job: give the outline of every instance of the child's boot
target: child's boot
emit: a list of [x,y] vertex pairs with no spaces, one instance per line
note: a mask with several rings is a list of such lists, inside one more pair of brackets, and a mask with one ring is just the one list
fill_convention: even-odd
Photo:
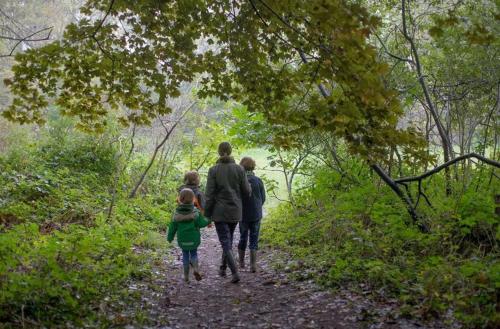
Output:
[[219,276],[224,277],[226,276],[227,262],[225,254],[223,252],[222,257],[221,264],[219,268]]
[[255,250],[250,250],[250,269],[252,273],[255,273],[257,270],[256,263],[257,255],[257,251]]
[[236,283],[240,281],[240,279],[237,268],[236,263],[233,256],[232,251],[228,251],[226,254],[227,263],[232,273],[232,278],[230,282],[232,283]]
[[192,262],[193,272],[195,279],[198,281],[202,280],[202,277],[199,271],[199,267],[198,262],[197,260]]
[[245,259],[245,250],[238,249],[239,260],[239,264],[240,268],[244,268],[245,266],[244,257]]
[[189,282],[189,274],[190,270],[189,263],[188,265],[184,265],[183,268],[184,280],[186,283]]

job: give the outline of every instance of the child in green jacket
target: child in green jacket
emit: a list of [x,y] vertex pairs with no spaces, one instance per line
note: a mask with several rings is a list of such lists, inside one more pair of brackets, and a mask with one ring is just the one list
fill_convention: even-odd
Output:
[[208,225],[210,221],[206,219],[194,205],[195,194],[190,188],[185,188],[180,191],[179,198],[179,206],[177,207],[172,220],[169,226],[167,238],[169,242],[172,242],[176,233],[179,247],[182,249],[183,255],[184,280],[189,283],[189,278],[190,264],[193,268],[193,273],[196,280],[202,280],[198,265],[197,249],[200,244],[200,229]]

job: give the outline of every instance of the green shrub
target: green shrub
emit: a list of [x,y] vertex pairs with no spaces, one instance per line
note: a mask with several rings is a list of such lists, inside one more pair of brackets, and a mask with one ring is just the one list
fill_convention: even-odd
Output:
[[263,223],[263,242],[282,248],[315,272],[305,271],[322,285],[334,288],[348,286],[357,290],[360,285],[386,297],[398,297],[402,304],[402,310],[412,316],[423,317],[440,316],[452,310],[457,318],[468,327],[492,328],[500,324],[500,320],[496,311],[500,284],[498,236],[499,217],[494,215],[493,195],[497,185],[482,185],[482,193],[476,193],[474,186],[462,192],[461,186],[454,186],[455,196],[445,197],[442,187],[442,179],[438,176],[425,184],[425,192],[431,201],[433,208],[420,204],[419,209],[424,215],[432,231],[428,234],[420,232],[418,228],[412,224],[404,206],[389,188],[365,171],[357,176],[357,182],[341,179],[339,173],[320,168],[311,179],[311,188],[303,190],[295,195],[295,205],[284,204],[271,211]]
[[[131,200],[126,197],[130,183],[126,178],[120,178],[113,215],[108,219],[108,212],[114,178],[120,164],[110,136],[102,135],[98,143],[94,138],[74,131],[69,123],[54,121],[40,132],[42,138],[36,143],[20,143],[20,148],[10,148],[8,152],[0,155],[0,322],[7,326],[22,326],[22,322],[47,327],[74,325],[80,327],[89,324],[98,327],[107,325],[100,308],[103,301],[127,298],[140,299],[125,289],[128,281],[144,279],[151,275],[151,264],[158,261],[167,244],[159,232],[167,227],[176,195],[171,193],[160,196],[148,196]],[[170,188],[174,183],[168,182]]]
[[143,267],[144,258],[130,251],[135,242],[141,240],[145,230],[143,224],[135,221],[117,222],[106,222],[102,217],[97,220],[96,226],[90,228],[72,224],[61,230],[56,230],[49,234],[42,234],[38,225],[34,224],[18,225],[0,235],[0,273],[4,273],[0,278],[0,321],[10,321],[23,313],[24,317],[38,320],[47,325],[71,319],[76,319],[87,314],[97,307],[101,298],[122,285],[137,269]]

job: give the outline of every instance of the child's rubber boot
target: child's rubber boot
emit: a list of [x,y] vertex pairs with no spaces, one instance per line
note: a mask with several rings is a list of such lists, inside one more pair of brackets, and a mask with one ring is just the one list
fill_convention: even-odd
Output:
[[223,252],[222,257],[221,264],[219,268],[219,276],[224,277],[226,277],[227,261],[225,254]]
[[199,271],[199,268],[198,261],[193,261],[192,264],[193,270],[193,274],[196,280],[198,281],[202,280],[202,277]]
[[190,269],[189,265],[184,265],[183,268],[183,273],[184,280],[187,284],[189,281],[189,275]]
[[245,266],[244,257],[245,259],[245,250],[238,249],[239,263],[240,268],[244,268]]
[[227,263],[230,269],[232,274],[231,283],[238,283],[240,280],[236,263],[233,256],[232,251],[228,251],[226,254]]
[[255,273],[257,270],[256,262],[257,258],[257,250],[250,250],[250,269],[252,273]]

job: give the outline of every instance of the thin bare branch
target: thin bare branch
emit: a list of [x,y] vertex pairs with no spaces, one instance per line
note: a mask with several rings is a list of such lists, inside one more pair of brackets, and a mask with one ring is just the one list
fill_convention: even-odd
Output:
[[[0,55],[0,59],[2,57],[11,57],[18,46],[24,42],[28,42],[35,41],[33,42],[44,41],[49,40],[53,30],[53,27],[49,27],[42,29],[21,38],[13,38],[2,36],[0,36],[0,39],[13,40],[17,41],[15,45],[10,50],[9,54],[5,55]],[[32,37],[46,31],[48,31],[47,35],[43,38],[31,39]]]
[[111,0],[110,3],[110,4],[106,13],[102,20],[101,20],[91,36],[94,38],[99,30],[103,25],[105,21],[109,15],[111,11],[114,4],[115,0]]

